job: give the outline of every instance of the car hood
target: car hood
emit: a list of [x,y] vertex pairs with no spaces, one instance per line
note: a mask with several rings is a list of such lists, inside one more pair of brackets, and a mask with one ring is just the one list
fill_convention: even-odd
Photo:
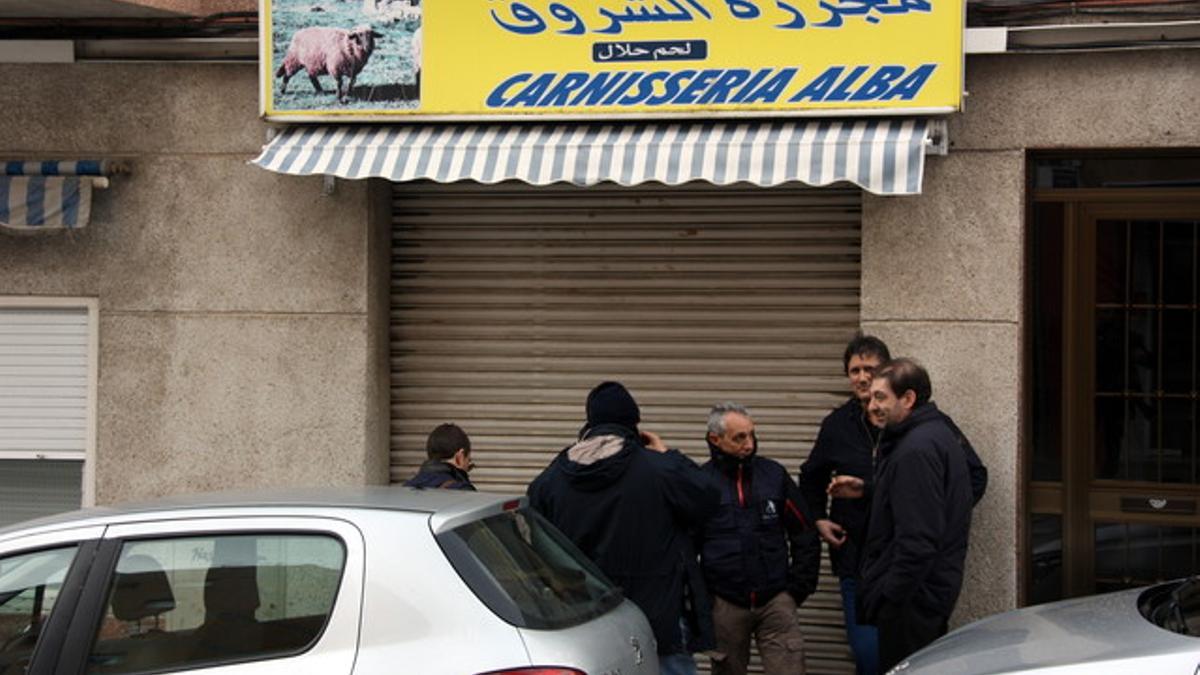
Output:
[[1194,652],[1200,648],[1200,640],[1168,631],[1149,622],[1138,612],[1137,599],[1145,588],[1036,606],[1004,613],[970,624],[947,635],[902,662],[895,672],[905,675],[943,673],[995,673],[1159,655],[1175,652]]

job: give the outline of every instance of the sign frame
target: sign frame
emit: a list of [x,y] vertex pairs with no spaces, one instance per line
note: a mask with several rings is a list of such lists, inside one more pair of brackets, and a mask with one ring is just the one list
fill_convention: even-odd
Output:
[[[753,5],[761,7],[810,4],[856,7],[885,6],[894,8],[925,5],[954,8],[943,12],[942,21],[950,25],[944,14],[951,14],[953,26],[944,29],[954,49],[943,48],[947,56],[933,65],[940,69],[942,97],[930,104],[918,94],[915,101],[881,105],[876,101],[868,101],[866,105],[781,105],[774,101],[760,107],[707,104],[660,107],[637,106],[624,109],[614,106],[582,107],[574,111],[564,106],[545,106],[545,110],[528,103],[532,97],[525,96],[523,104],[510,110],[491,108],[485,105],[487,88],[479,87],[479,103],[475,109],[460,105],[440,106],[434,100],[427,108],[419,97],[416,106],[400,109],[382,109],[343,107],[339,104],[341,88],[334,92],[334,79],[321,73],[317,77],[332,103],[324,107],[300,107],[291,109],[278,105],[281,95],[278,88],[285,50],[275,25],[281,7],[304,5],[315,7],[343,2],[362,7],[373,4],[385,7],[411,6],[412,0],[339,0],[260,0],[259,110],[263,120],[276,123],[335,123],[504,122],[703,119],[708,118],[744,118],[753,119],[811,117],[929,116],[950,114],[961,110],[965,96],[965,0],[559,0],[416,0],[420,9],[419,28],[409,34],[425,33],[426,8],[441,7],[433,12],[435,20],[451,11],[462,13],[466,6],[487,19],[476,23],[500,24],[498,7],[564,7],[569,3],[601,11],[621,7],[657,8],[685,5],[719,8]],[[703,41],[705,50],[713,50],[711,39],[691,33],[672,39],[657,39],[662,35],[652,35],[653,39],[622,41],[601,33],[601,29],[593,29],[590,34],[574,36],[586,40],[593,59],[597,60],[604,45],[632,45],[682,49],[685,44],[697,45]],[[649,91],[656,94],[662,90],[666,78],[660,74],[683,75],[680,70],[704,74],[716,72],[725,74],[716,77],[736,78],[735,69],[758,75],[755,63],[744,68],[702,69],[694,60],[685,67],[642,73],[641,78],[647,81],[657,78]],[[431,77],[425,77],[426,64],[413,59],[411,63],[417,63],[417,96],[424,95],[426,86],[433,82],[431,98],[437,95],[438,79],[447,68],[439,67],[435,49],[435,58],[430,61]],[[863,86],[882,69],[904,67],[877,62],[874,71],[861,72],[855,86]],[[289,85],[294,90],[309,90],[305,69],[301,68],[293,75]],[[795,77],[783,95],[798,96],[802,94],[803,77]],[[588,71],[576,71],[555,74],[559,79],[548,84],[550,94],[570,76]],[[511,101],[522,94],[522,89],[515,85],[505,90],[500,100]],[[538,82],[537,78],[553,74],[530,72],[531,77],[517,84],[535,88]],[[352,106],[357,102],[352,100],[365,87],[361,85],[346,87],[348,104]],[[623,91],[633,98],[642,86],[634,77]],[[388,37],[382,37],[375,45],[376,51],[394,47]],[[861,65],[845,65],[844,77],[849,79]],[[371,92],[393,86],[400,91],[404,84],[382,85],[371,85]],[[896,78],[913,77],[918,66],[912,68]],[[364,73],[373,65],[369,57],[361,68]],[[505,81],[492,85],[492,92],[500,91]],[[671,68],[674,62],[664,59],[662,68]],[[861,21],[858,30],[869,30],[870,25]],[[378,28],[386,36],[393,28]],[[817,77],[825,77],[829,72],[828,67]],[[432,38],[438,46],[438,36],[434,30]],[[599,78],[602,71],[593,71],[593,77]],[[511,42],[522,37],[505,36]],[[776,73],[788,69],[778,65]],[[492,27],[499,33],[512,32]],[[889,18],[883,15],[876,25]],[[475,24],[474,30],[477,35],[480,27]],[[796,70],[801,71],[805,67],[802,63]],[[807,87],[816,82],[810,78]],[[689,80],[683,79],[685,90]],[[456,78],[462,73],[452,72]]]

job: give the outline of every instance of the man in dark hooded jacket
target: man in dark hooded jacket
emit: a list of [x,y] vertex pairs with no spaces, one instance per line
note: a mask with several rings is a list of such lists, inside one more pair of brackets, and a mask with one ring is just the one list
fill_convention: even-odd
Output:
[[803,637],[795,610],[815,590],[820,566],[820,547],[813,521],[795,483],[781,464],[759,455],[754,423],[746,408],[733,402],[715,405],[709,414],[707,439],[712,459],[701,468],[722,488],[721,509],[701,528],[701,563],[709,589],[714,597],[713,619],[718,643],[712,666],[713,675],[746,675],[749,662],[751,636],[755,636],[766,675],[799,675],[805,672]]
[[619,382],[604,382],[592,390],[587,397],[587,422],[578,441],[564,449],[528,487],[530,504],[570,538],[647,616],[657,641],[663,675],[695,673],[692,653],[713,648],[711,611],[690,538],[692,532],[718,507],[719,491],[692,460],[675,450],[669,450],[655,434],[638,430],[640,411],[632,396]]

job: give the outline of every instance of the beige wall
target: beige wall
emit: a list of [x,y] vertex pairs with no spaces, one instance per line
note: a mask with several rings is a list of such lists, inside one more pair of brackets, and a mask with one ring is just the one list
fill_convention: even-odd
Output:
[[248,164],[265,140],[266,127],[257,121],[256,68],[250,65],[206,66],[92,64],[61,66],[0,66],[0,78],[23,99],[0,116],[0,156],[13,159],[108,158],[127,162],[133,173],[113,178],[113,188],[95,193],[91,225],[79,232],[31,237],[0,236],[0,294],[85,296],[100,298],[100,344],[96,494],[101,503],[189,491],[251,485],[354,484],[386,481],[385,391],[377,386],[380,355],[372,317],[386,309],[368,290],[380,270],[371,256],[368,183],[340,181],[333,196],[322,196],[322,179],[275,175]]
[[964,590],[955,619],[957,623],[1016,606],[1020,561],[1021,486],[1019,457],[1022,392],[1025,172],[1025,150],[1059,148],[1200,147],[1200,53],[1188,50],[1057,55],[999,55],[967,59],[967,110],[950,118],[950,155],[929,158],[922,196],[915,198],[867,197],[864,203],[862,318],[865,329],[886,339],[896,355],[912,355],[930,367],[936,402],[956,419],[975,445],[992,474],[988,494],[975,512]]

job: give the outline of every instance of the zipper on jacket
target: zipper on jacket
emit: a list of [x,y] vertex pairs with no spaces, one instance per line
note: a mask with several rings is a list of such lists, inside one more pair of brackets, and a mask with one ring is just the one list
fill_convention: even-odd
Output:
[[752,610],[756,608],[757,602],[757,595],[756,591],[750,591],[750,609]]
[[745,508],[746,504],[743,483],[743,465],[739,463],[737,469],[737,476],[736,483],[739,505],[740,507]]
[[878,453],[882,439],[884,429],[879,429],[877,435],[872,433],[865,418],[866,412],[858,416],[859,422],[868,438],[872,442],[871,459],[872,474],[877,465]]

